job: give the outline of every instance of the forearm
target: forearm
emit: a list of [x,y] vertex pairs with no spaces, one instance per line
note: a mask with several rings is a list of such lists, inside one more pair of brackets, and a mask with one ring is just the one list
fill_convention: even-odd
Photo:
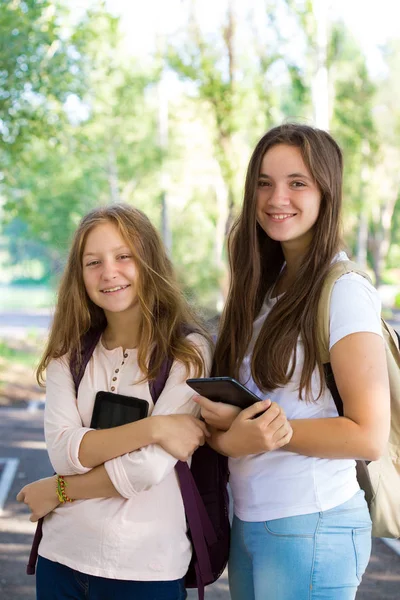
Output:
[[158,418],[149,417],[141,420],[118,427],[102,430],[90,431],[86,433],[82,439],[79,449],[79,460],[84,467],[92,468],[102,464],[107,461],[147,446],[158,442],[157,433]]
[[227,436],[224,434],[227,432],[213,428],[209,428],[211,435],[207,440],[207,444],[214,450],[219,453],[225,456],[229,456],[229,448],[227,444],[228,443],[224,443]]
[[64,478],[67,484],[66,493],[71,499],[76,500],[96,498],[115,497],[121,497],[120,495],[113,485],[103,464],[96,467],[86,474],[69,476]]
[[221,454],[228,457],[237,457],[232,442],[232,438],[228,434],[228,432],[216,429],[211,429],[211,437],[207,439],[207,443],[212,449]]
[[334,418],[310,419],[289,420],[293,430],[292,439],[283,449],[307,456],[311,456],[323,458],[336,458],[341,459],[349,458],[369,460],[375,460],[379,457],[381,450],[374,442],[374,432],[346,417],[338,417]]

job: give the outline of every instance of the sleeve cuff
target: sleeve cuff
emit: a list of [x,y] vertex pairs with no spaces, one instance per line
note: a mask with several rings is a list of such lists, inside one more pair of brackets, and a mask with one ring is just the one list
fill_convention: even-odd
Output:
[[79,451],[80,445],[84,436],[88,432],[93,430],[89,428],[80,428],[72,433],[68,442],[67,451],[68,461],[75,474],[85,474],[93,469],[90,467],[86,467],[82,465],[79,459]]
[[109,477],[114,487],[122,497],[128,499],[138,494],[130,482],[125,469],[123,465],[123,456],[121,456],[105,462],[104,466]]
[[334,334],[330,337],[329,350],[331,350],[334,345],[343,338],[355,333],[373,333],[378,335],[382,338],[383,336],[381,327],[371,325],[366,328],[364,324],[353,323],[351,327],[347,326],[340,328],[335,330]]

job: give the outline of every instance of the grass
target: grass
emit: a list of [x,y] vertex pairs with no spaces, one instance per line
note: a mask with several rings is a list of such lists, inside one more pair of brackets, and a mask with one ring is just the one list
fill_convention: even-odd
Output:
[[7,342],[3,340],[4,341],[0,341],[0,356],[3,360],[5,362],[22,365],[28,367],[34,368],[37,364],[39,358],[38,353],[33,350],[26,347],[19,348],[11,345]]
[[23,340],[18,340],[0,339],[0,405],[11,405],[38,399],[43,398],[44,392],[37,384],[35,378],[35,369],[38,363],[42,349],[42,343],[39,338],[30,337]]

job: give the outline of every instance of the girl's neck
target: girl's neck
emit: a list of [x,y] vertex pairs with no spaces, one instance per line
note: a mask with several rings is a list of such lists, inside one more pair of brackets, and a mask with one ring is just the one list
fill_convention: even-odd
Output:
[[282,249],[286,264],[285,267],[287,278],[291,283],[294,280],[300,267],[308,253],[309,249],[309,243],[305,244],[303,240],[303,243],[293,244],[282,244]]
[[282,244],[282,248],[285,260],[285,264],[279,275],[274,287],[274,296],[280,295],[288,290],[293,283],[297,275],[299,269],[303,261],[306,251],[301,252],[297,249],[291,249],[285,248]]
[[139,335],[140,321],[136,313],[128,315],[125,313],[106,313],[107,325],[105,330],[103,333],[103,342],[106,348],[110,350],[120,347],[127,349],[137,348],[139,341]]

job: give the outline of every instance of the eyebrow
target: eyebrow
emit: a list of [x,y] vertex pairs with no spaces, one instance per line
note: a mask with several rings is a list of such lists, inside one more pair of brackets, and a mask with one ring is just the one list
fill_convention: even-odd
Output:
[[[294,178],[298,177],[306,179],[310,181],[311,181],[311,178],[308,176],[304,174],[300,173],[292,173],[285,176],[288,178]],[[260,173],[259,178],[267,179],[271,179],[272,178],[268,175],[263,173]]]
[[[128,246],[123,245],[116,248],[114,248],[110,251],[115,252],[117,252],[121,250],[126,250],[130,251],[128,247]],[[83,254],[83,257],[94,256],[95,256],[101,253],[98,252],[89,252]]]

